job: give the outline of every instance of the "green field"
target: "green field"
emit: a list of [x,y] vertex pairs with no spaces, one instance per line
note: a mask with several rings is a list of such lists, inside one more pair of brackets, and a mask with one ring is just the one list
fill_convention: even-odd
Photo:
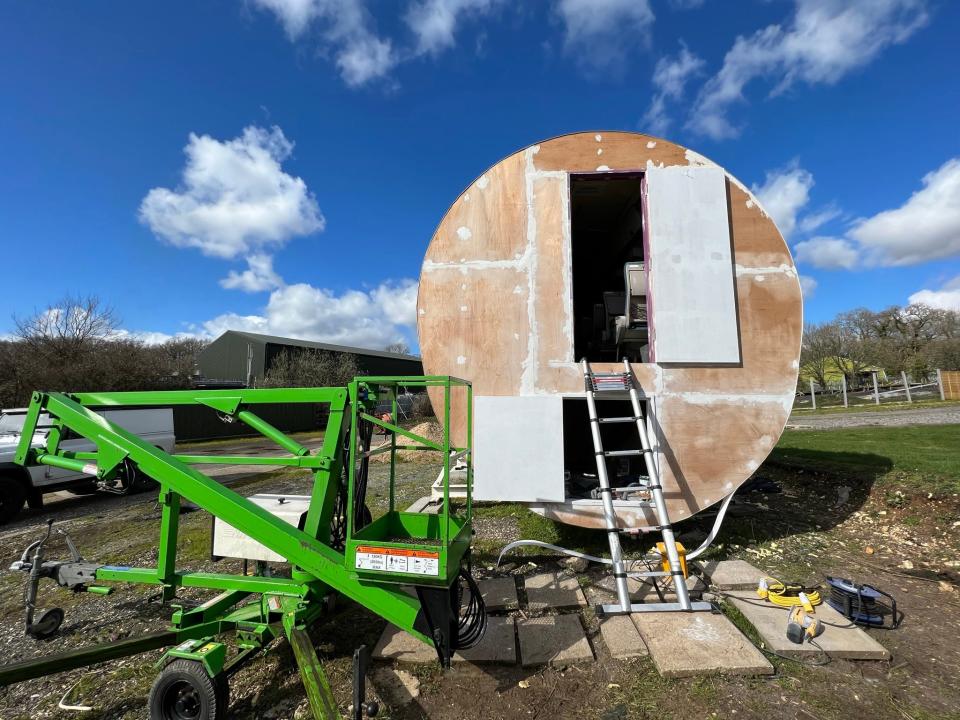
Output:
[[918,489],[927,489],[944,492],[960,492],[960,424],[899,427],[866,427],[786,432],[769,458],[776,464],[860,477],[870,476],[874,479],[908,481]]

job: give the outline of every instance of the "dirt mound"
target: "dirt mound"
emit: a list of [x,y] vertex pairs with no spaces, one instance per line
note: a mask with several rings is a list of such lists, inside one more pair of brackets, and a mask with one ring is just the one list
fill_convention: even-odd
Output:
[[[441,453],[429,450],[398,450],[396,454],[398,462],[404,462],[422,464],[441,464]],[[439,444],[443,443],[443,427],[435,421],[426,421],[409,428],[410,432]],[[375,448],[381,444],[390,442],[390,436],[374,435],[370,448]],[[372,462],[383,463],[390,463],[390,452],[385,452],[371,458]],[[410,445],[417,444],[412,440],[398,435],[398,444]]]

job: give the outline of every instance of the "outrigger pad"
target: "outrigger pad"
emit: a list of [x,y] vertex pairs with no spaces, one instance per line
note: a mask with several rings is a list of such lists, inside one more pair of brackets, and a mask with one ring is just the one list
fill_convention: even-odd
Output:
[[449,668],[459,633],[459,595],[458,591],[459,578],[448,588],[437,588],[421,586],[414,587],[422,607],[414,622],[414,629],[433,639],[438,658],[442,667]]
[[55,634],[62,624],[65,616],[64,611],[59,608],[54,608],[45,612],[38,621],[27,626],[26,630],[26,634],[36,639],[46,639]]

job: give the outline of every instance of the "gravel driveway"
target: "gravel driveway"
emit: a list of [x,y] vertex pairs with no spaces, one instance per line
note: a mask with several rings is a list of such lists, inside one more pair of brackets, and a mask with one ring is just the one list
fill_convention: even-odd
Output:
[[960,405],[951,404],[942,406],[935,406],[913,409],[894,409],[882,411],[848,412],[839,412],[826,414],[792,413],[787,426],[794,429],[825,429],[872,426],[883,426],[890,427],[916,425],[960,424]]

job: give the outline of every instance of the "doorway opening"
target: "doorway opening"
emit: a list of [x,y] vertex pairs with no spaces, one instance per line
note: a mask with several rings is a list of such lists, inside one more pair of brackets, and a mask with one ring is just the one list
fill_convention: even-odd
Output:
[[[593,445],[586,398],[563,398],[563,437],[565,490],[567,500],[600,500],[595,450]],[[623,490],[615,494],[615,499],[636,499],[631,496],[643,494],[637,483],[648,478],[643,455],[605,457],[607,473],[611,487]],[[604,450],[632,450],[641,448],[637,427],[632,423],[601,423],[600,428]],[[596,399],[599,417],[629,417],[634,414],[630,400]],[[646,418],[647,404],[641,400],[642,415]],[[633,486],[637,488],[635,494],[627,489]]]
[[584,358],[596,362],[618,362],[625,358],[633,362],[648,362],[649,351],[643,210],[641,190],[643,173],[603,173],[570,175],[571,240],[573,277],[574,352],[576,361]]

